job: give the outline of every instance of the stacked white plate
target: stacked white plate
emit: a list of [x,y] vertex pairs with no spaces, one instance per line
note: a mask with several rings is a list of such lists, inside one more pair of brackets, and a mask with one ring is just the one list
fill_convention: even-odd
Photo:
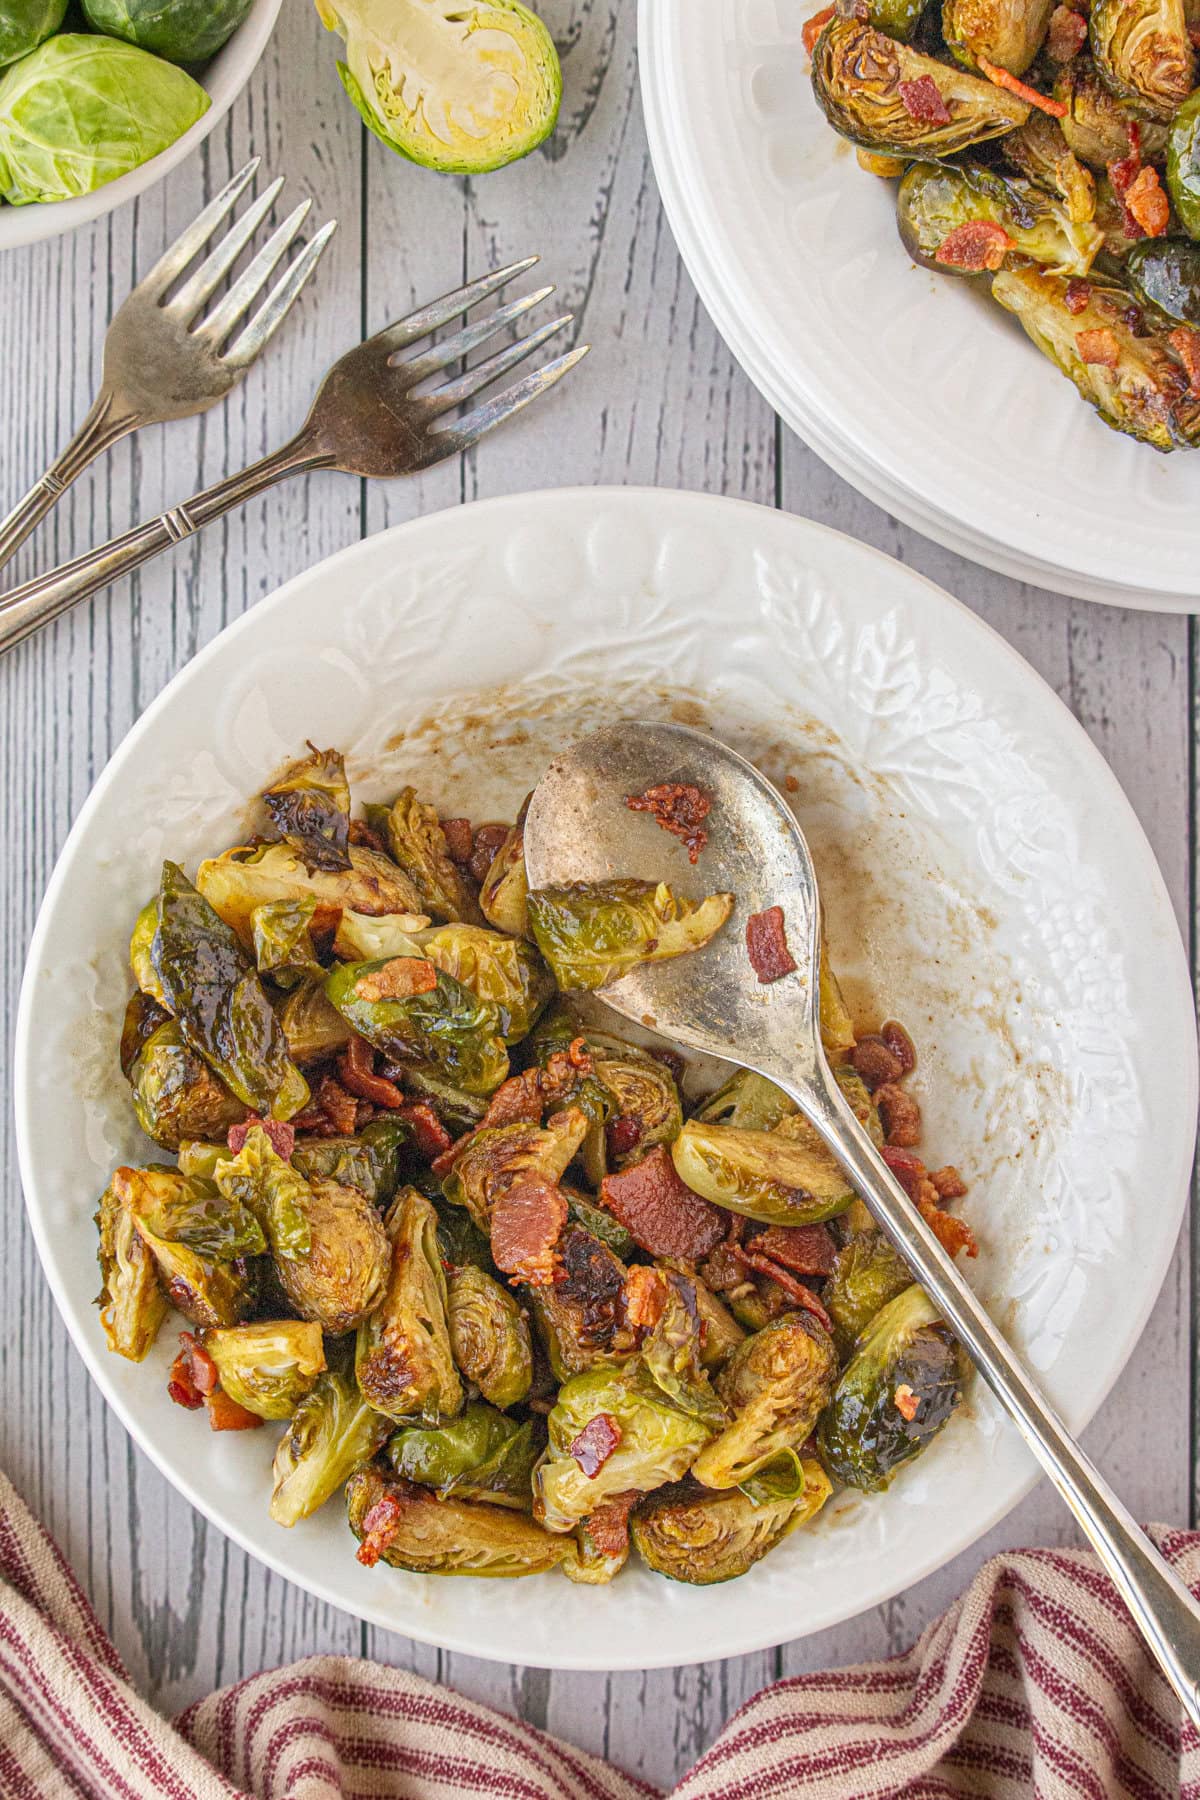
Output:
[[701,297],[739,361],[780,415],[843,477],[891,513],[962,555],[1039,586],[1112,604],[1188,612],[1200,609],[1200,559],[1197,555],[1200,452],[1163,455],[1107,428],[1007,314],[972,284],[913,267],[896,232],[893,184],[863,174],[850,147],[833,133],[813,99],[801,31],[817,0],[640,0],[641,75],[652,155],[668,216]]

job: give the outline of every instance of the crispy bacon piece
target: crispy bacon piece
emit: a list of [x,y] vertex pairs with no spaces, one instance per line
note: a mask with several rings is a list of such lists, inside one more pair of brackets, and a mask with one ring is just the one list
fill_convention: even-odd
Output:
[[1200,49],[1200,27],[1194,26],[1188,26],[1187,31],[1188,37],[1194,48]]
[[295,1142],[295,1128],[293,1124],[257,1115],[253,1115],[246,1120],[230,1127],[227,1136],[228,1148],[236,1155],[243,1149],[250,1129],[257,1126],[262,1128],[277,1153],[283,1161],[291,1161]]
[[725,1236],[726,1226],[724,1212],[683,1183],[665,1146],[657,1145],[639,1162],[625,1170],[605,1177],[600,1187],[600,1202],[626,1228],[639,1246],[653,1256],[671,1257],[696,1262],[711,1253]]
[[610,1497],[589,1514],[586,1521],[587,1534],[596,1550],[605,1558],[615,1558],[624,1555],[628,1546],[630,1512],[640,1497],[638,1490],[632,1489]]
[[806,53],[811,56],[818,37],[826,24],[834,17],[836,8],[832,5],[822,9],[808,19],[802,29],[802,42]]
[[788,948],[782,907],[775,905],[749,917],[746,928],[746,943],[750,961],[760,984],[769,984],[794,971],[797,965]]
[[916,1203],[918,1211],[949,1255],[953,1257],[962,1249],[970,1259],[978,1256],[978,1244],[970,1225],[964,1220],[940,1209],[933,1195],[918,1194]]
[[869,1034],[858,1040],[850,1059],[852,1066],[869,1090],[873,1091],[881,1085],[898,1081],[905,1072],[900,1059],[879,1034]]
[[632,811],[650,813],[662,829],[680,839],[687,850],[690,863],[696,864],[708,841],[708,834],[703,824],[711,809],[711,798],[692,784],[665,783],[649,787],[640,795],[626,797],[625,805]]
[[621,1442],[622,1432],[619,1422],[610,1414],[602,1412],[592,1417],[569,1446],[570,1453],[587,1479],[594,1479]]
[[468,865],[472,853],[474,836],[470,820],[463,818],[453,818],[440,820],[442,832],[446,840],[447,852],[451,861],[460,866]]
[[1123,197],[1124,208],[1133,218],[1144,235],[1154,237],[1165,234],[1170,222],[1170,206],[1168,198],[1160,183],[1157,171],[1148,165],[1141,168]]
[[168,1394],[175,1403],[191,1410],[199,1409],[218,1386],[217,1365],[189,1331],[179,1334],[180,1349],[169,1370]]
[[266,1421],[237,1402],[218,1387],[207,1398],[209,1424],[212,1431],[257,1429]]
[[895,1175],[910,1197],[915,1198],[919,1181],[928,1177],[928,1172],[922,1160],[907,1149],[892,1145],[885,1145],[881,1153],[883,1160]]
[[798,1306],[814,1315],[827,1331],[832,1332],[833,1326],[829,1315],[817,1295],[788,1270],[767,1256],[757,1253],[754,1248],[736,1244],[733,1248],[734,1257],[747,1268],[770,1279]]
[[1113,331],[1107,327],[1082,329],[1075,334],[1076,346],[1081,359],[1086,364],[1103,366],[1114,371],[1119,364],[1120,350],[1119,343]]
[[1130,237],[1137,237],[1141,234],[1138,222],[1125,203],[1128,194],[1142,171],[1141,138],[1141,124],[1132,120],[1127,126],[1129,149],[1128,155],[1122,159],[1115,160],[1107,165],[1107,172],[1115,194],[1122,205],[1125,234]]
[[641,1264],[630,1267],[625,1279],[625,1307],[628,1323],[638,1329],[649,1329],[657,1324],[662,1315],[667,1297],[667,1284],[664,1276],[657,1268]]
[[1064,294],[1064,303],[1069,313],[1076,316],[1088,308],[1091,295],[1091,284],[1080,278],[1072,278],[1067,284]]
[[484,882],[496,855],[508,836],[509,828],[506,824],[487,823],[478,827],[475,832],[472,853],[467,866],[471,875],[480,885]]
[[561,1261],[556,1249],[568,1216],[567,1202],[559,1188],[538,1175],[530,1175],[504,1190],[495,1201],[490,1224],[492,1255],[497,1267],[503,1272],[532,1286],[551,1285],[561,1273]]
[[918,1102],[895,1083],[888,1081],[875,1090],[874,1099],[879,1111],[888,1145],[903,1148],[910,1148],[919,1142],[921,1131],[921,1114]]
[[370,849],[380,854],[388,854],[388,847],[384,839],[377,833],[363,819],[351,819],[348,829],[348,839],[351,844]]
[[824,1224],[794,1226],[770,1226],[759,1232],[750,1241],[750,1249],[801,1275],[825,1277],[832,1273],[836,1251],[831,1234]]
[[641,1142],[642,1128],[640,1123],[634,1116],[618,1116],[608,1122],[605,1129],[606,1145],[609,1157],[614,1160],[630,1153]]
[[915,1418],[919,1408],[919,1400],[914,1390],[907,1384],[902,1383],[897,1386],[893,1396],[894,1404],[905,1420],[911,1423]]
[[1075,57],[1087,39],[1088,27],[1086,18],[1067,5],[1059,4],[1054,8],[1049,21],[1047,47],[1051,59],[1064,65]]
[[1030,105],[1058,119],[1066,117],[1069,109],[1067,105],[1043,94],[1020,80],[1009,71],[979,56],[977,61],[980,72],[995,85],[1013,94]]
[[359,1123],[359,1100],[346,1090],[337,1079],[327,1073],[320,1080],[316,1092],[317,1105],[333,1127],[333,1135],[353,1135]]
[[453,1147],[453,1141],[431,1106],[426,1101],[405,1101],[397,1114],[409,1127],[418,1153],[429,1160],[438,1159]]
[[358,1034],[353,1034],[337,1062],[339,1080],[345,1089],[356,1096],[386,1110],[396,1110],[404,1105],[404,1094],[396,1084],[375,1073],[375,1052],[373,1047]]
[[923,75],[913,80],[898,83],[898,92],[903,106],[912,118],[923,123],[942,125],[950,123],[952,116],[936,83],[930,75]]
[[912,1039],[902,1024],[895,1020],[888,1020],[881,1027],[881,1036],[884,1044],[894,1057],[900,1062],[902,1075],[907,1075],[917,1067],[917,1053]]
[[403,956],[391,959],[380,968],[363,974],[354,985],[354,997],[370,1003],[390,999],[402,1000],[433,990],[437,984],[437,970],[427,959]]
[[967,1194],[968,1186],[955,1166],[947,1165],[939,1169],[930,1172],[929,1176],[940,1201],[959,1199]]
[[356,1552],[357,1559],[365,1566],[374,1568],[396,1537],[403,1514],[402,1504],[395,1495],[387,1494],[380,1498],[367,1512],[363,1520],[364,1536]]
[[547,1110],[559,1110],[574,1092],[580,1080],[594,1072],[594,1064],[583,1037],[573,1039],[567,1050],[552,1052],[545,1067],[533,1067],[505,1080],[493,1095],[478,1128],[482,1130],[520,1122],[539,1123]]
[[950,231],[935,251],[935,261],[941,265],[973,273],[1000,269],[1009,250],[1013,248],[1013,241],[999,223],[982,220],[964,222]]
[[1200,331],[1185,325],[1179,325],[1169,335],[1167,341],[1180,357],[1188,378],[1190,394],[1200,397]]

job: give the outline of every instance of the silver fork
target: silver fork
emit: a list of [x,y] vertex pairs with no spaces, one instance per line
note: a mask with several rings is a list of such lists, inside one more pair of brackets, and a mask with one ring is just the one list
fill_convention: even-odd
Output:
[[201,413],[218,403],[236,386],[276,332],[314,270],[337,224],[328,222],[291,263],[248,323],[242,324],[295,239],[313,204],[306,199],[282,222],[225,295],[207,314],[203,310],[265,219],[284,184],[277,178],[241,215],[174,295],[167,299],[172,287],[233,209],[260,166],[257,156],[248,163],[195,219],[124,302],[111,321],[105,342],[101,391],[74,439],[0,525],[0,569],[81,472],[113,444],[139,428]]
[[279,450],[140,527],[0,597],[0,654],[84,599],[288,476],[316,470],[337,470],[361,477],[394,477],[415,472],[474,446],[484,434],[545,393],[588,352],[582,344],[529,374],[456,420],[445,418],[573,322],[571,313],[555,318],[430,391],[416,391],[526,313],[555,290],[546,286],[502,305],[414,356],[400,354],[499,290],[538,261],[536,255],[493,272],[406,316],[347,353],[326,373],[301,432]]

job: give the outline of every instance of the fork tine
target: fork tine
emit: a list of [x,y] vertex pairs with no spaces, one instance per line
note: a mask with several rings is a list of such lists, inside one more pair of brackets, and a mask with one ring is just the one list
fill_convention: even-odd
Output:
[[266,216],[284,185],[284,178],[278,176],[231,227],[209,256],[188,279],[169,303],[169,310],[178,313],[183,322],[190,322],[216,290]]
[[461,404],[516,366],[571,323],[574,315],[569,313],[545,324],[524,338],[506,346],[459,377],[413,402],[425,409],[427,417],[436,417]]
[[194,336],[207,340],[216,350],[247,312],[297,235],[313,204],[308,197],[293,210],[262,247],[237,281],[196,329]]
[[331,220],[316,234],[300,256],[295,259],[273,289],[262,306],[236,338],[223,359],[227,365],[236,368],[247,368],[259,355],[283,322],[295,301],[313,273],[330,239],[337,228],[337,220]]
[[542,302],[554,292],[553,286],[547,285],[504,305],[437,344],[427,353],[409,360],[394,362],[393,367],[405,377],[407,385],[413,387],[466,355],[513,322],[524,313]]
[[372,341],[393,351],[401,349],[438,329],[492,294],[535,265],[540,259],[535,255],[488,274],[451,292],[380,331]]
[[590,344],[577,347],[528,375],[451,426],[434,428],[427,433],[428,453],[418,466],[425,467],[446,457],[470,449],[486,433],[518,412],[547,391],[583,359],[590,349]]
[[138,285],[137,291],[152,296],[161,295],[200,251],[221,222],[231,211],[259,168],[262,157],[255,156],[236,174],[174,242]]

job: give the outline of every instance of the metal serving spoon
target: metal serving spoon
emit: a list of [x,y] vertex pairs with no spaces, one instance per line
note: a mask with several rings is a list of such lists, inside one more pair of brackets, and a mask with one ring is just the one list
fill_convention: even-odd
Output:
[[[525,863],[532,888],[625,876],[669,880],[684,894],[698,888],[683,851],[647,815],[630,812],[624,800],[657,783],[692,783],[710,796],[709,841],[701,862],[703,892],[730,891],[737,897],[732,919],[703,951],[641,966],[597,995],[621,1015],[682,1044],[755,1070],[783,1088],[810,1120],[953,1329],[1020,1430],[1092,1544],[1195,1727],[1200,1728],[1200,1608],[1035,1387],[1022,1365],[875,1149],[832,1077],[819,1034],[819,895],[807,843],[782,796],[750,763],[720,740],[681,725],[623,721],[587,736],[553,763],[532,795],[525,826]],[[748,956],[744,932],[750,914],[780,905],[796,972],[760,985]]]

